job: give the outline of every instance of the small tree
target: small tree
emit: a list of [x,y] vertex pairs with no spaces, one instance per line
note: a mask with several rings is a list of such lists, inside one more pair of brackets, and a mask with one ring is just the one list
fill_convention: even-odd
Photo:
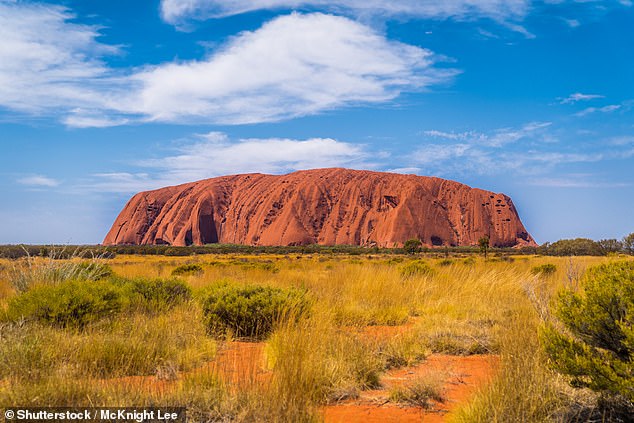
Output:
[[604,254],[617,253],[623,250],[623,243],[615,239],[601,239],[603,240],[597,241],[597,243]]
[[403,248],[406,253],[410,254],[414,254],[421,251],[422,242],[418,239],[409,239],[404,243],[404,247]]
[[541,334],[542,342],[554,368],[564,374],[571,376],[571,384],[576,387],[586,387],[601,393],[608,398],[616,399],[630,407],[634,406],[634,263],[625,261],[607,264],[589,270],[582,281],[582,289],[578,291],[566,290],[561,293],[556,304],[556,314],[558,321],[552,322],[543,329]]
[[482,237],[478,240],[478,245],[480,249],[480,250],[483,254],[485,259],[486,260],[490,244],[490,239],[486,236]]
[[634,255],[634,233],[630,233],[630,234],[624,237],[622,242],[623,244],[623,250],[627,253],[633,255]]

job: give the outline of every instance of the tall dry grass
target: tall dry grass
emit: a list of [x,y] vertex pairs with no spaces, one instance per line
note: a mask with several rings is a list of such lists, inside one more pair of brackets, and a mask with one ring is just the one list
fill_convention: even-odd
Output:
[[[270,377],[240,387],[232,386],[216,371],[195,371],[197,367],[213,358],[217,343],[205,331],[197,299],[158,315],[135,314],[73,332],[27,323],[5,324],[0,332],[0,407],[17,403],[37,405],[187,405],[195,421],[320,421],[319,406],[358,395],[360,391],[378,385],[381,374],[389,368],[414,364],[431,352],[455,354],[492,353],[501,355],[498,375],[468,404],[452,417],[458,422],[556,421],[572,400],[562,381],[548,369],[537,340],[537,330],[552,295],[561,285],[573,283],[586,267],[608,259],[588,258],[517,257],[512,261],[496,259],[423,259],[432,271],[403,274],[402,269],[411,258],[324,256],[228,255],[223,257],[205,255],[188,257],[118,256],[107,263],[119,277],[169,277],[176,267],[196,263],[204,270],[180,277],[199,294],[220,280],[237,285],[256,285],[305,289],[312,300],[312,309],[305,319],[282,319],[266,343],[265,353]],[[0,308],[19,291],[10,288],[10,265],[0,264]],[[169,381],[167,389],[151,390],[125,377],[153,374]],[[366,325],[405,325],[407,329],[386,337],[368,336]],[[532,268],[548,263],[556,265],[556,271],[546,277],[534,276]],[[117,383],[102,383],[121,378]]]

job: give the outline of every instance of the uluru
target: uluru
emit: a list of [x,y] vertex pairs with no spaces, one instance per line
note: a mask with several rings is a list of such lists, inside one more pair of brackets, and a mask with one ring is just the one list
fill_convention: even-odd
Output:
[[430,246],[475,246],[481,237],[488,236],[493,247],[519,247],[537,245],[520,220],[517,210],[508,196],[479,189],[441,178],[336,168],[292,172],[286,175],[246,174],[219,177],[138,193],[131,198],[120,213],[104,240],[103,245],[139,244],[165,244],[179,246],[221,243],[273,246],[320,244],[325,245],[357,245],[391,247],[402,245],[406,240],[415,238]]

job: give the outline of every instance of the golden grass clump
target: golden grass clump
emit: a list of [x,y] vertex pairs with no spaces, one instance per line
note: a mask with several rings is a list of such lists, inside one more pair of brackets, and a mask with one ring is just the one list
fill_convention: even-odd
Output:
[[[15,405],[60,406],[106,405],[111,406],[147,405],[186,406],[191,421],[285,422],[321,422],[320,407],[358,396],[381,385],[383,373],[392,368],[415,365],[431,353],[459,355],[496,354],[500,357],[496,375],[472,400],[447,416],[458,422],[537,422],[556,421],[581,400],[581,394],[568,388],[548,367],[536,334],[542,320],[548,317],[550,299],[560,286],[574,284],[588,266],[612,259],[579,257],[573,259],[530,257],[489,260],[474,257],[428,258],[330,255],[253,255],[229,254],[176,257],[120,255],[106,262],[116,277],[105,277],[105,281],[140,278],[169,278],[176,268],[179,281],[194,293],[171,307],[147,309],[141,306],[79,327],[63,327],[18,319],[0,324],[0,407]],[[257,345],[264,355],[246,384],[237,384],[218,364],[234,343],[217,337],[206,327],[201,303],[209,289],[222,283],[241,288],[255,286],[301,292],[310,298],[310,311],[296,314],[292,307],[277,317]],[[429,380],[416,379],[392,390],[392,401],[424,408],[443,400],[443,386],[431,376]],[[51,263],[38,259],[31,263],[0,261],[0,316],[23,290],[16,288],[15,268],[37,275],[37,266],[47,266]],[[550,263],[548,272],[530,271]],[[54,264],[64,267],[64,259]]]

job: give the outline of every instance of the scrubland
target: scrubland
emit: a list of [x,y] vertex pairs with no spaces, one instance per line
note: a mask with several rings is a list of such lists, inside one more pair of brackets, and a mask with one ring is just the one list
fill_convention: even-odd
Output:
[[[616,258],[513,256],[484,259],[474,255],[437,258],[423,256],[306,254],[302,255],[202,255],[182,257],[120,255],[109,260],[92,259],[100,267],[88,269],[84,259],[55,260],[35,258],[0,261],[0,406],[187,406],[189,421],[323,421],[323,407],[354,399],[367,390],[378,388],[386,371],[422,363],[432,354],[465,355],[483,354],[499,357],[495,373],[469,400],[456,405],[443,419],[460,422],[524,422],[575,421],[597,402],[592,392],[571,389],[564,378],[552,371],[539,343],[538,330],[550,311],[551,300],[558,289],[575,284],[587,268]],[[389,401],[423,409],[442,400],[442,389],[432,375],[426,380],[413,380],[408,389],[393,389]],[[262,362],[252,368],[244,365],[244,357],[219,359],[238,340],[261,345]],[[373,327],[386,329],[387,336],[369,336]]]

